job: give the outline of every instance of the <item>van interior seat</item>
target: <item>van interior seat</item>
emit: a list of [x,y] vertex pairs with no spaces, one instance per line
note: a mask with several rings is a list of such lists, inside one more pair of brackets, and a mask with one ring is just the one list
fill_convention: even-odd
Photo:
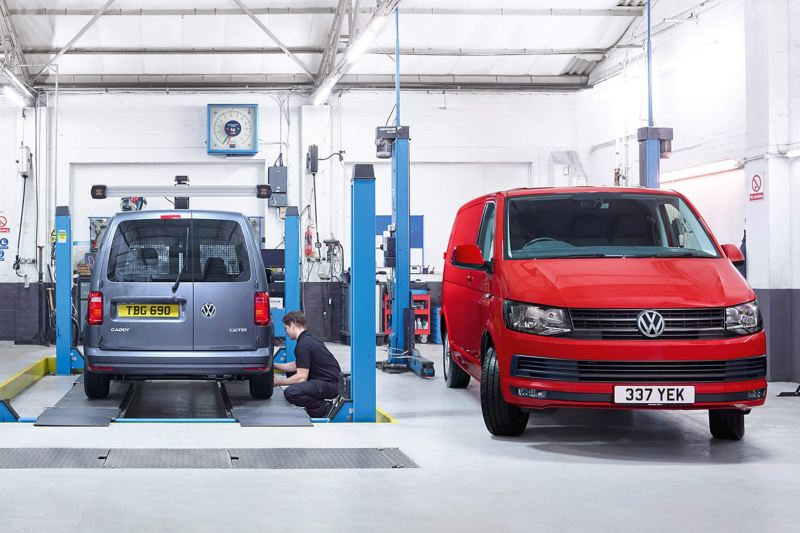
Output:
[[159,262],[159,257],[158,252],[155,248],[149,247],[144,247],[139,250],[137,259],[140,264],[149,267],[154,267],[158,266]]
[[204,281],[226,281],[230,280],[230,276],[227,271],[226,263],[222,258],[216,257],[210,257],[205,261],[204,274]]
[[612,226],[611,244],[617,246],[650,246],[654,245],[654,240],[647,218],[641,215],[629,214],[615,216]]
[[608,217],[596,215],[577,215],[573,221],[573,226],[572,237],[569,241],[576,246],[598,246],[609,245],[609,230]]

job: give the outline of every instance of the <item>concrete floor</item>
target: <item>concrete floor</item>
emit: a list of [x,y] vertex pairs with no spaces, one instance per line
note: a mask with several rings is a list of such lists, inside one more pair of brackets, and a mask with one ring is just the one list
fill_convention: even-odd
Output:
[[[800,399],[775,397],[778,391],[794,389],[792,384],[771,384],[767,405],[748,416],[747,436],[740,443],[711,441],[705,412],[633,412],[567,411],[533,417],[526,433],[518,439],[493,438],[484,430],[476,382],[463,391],[447,390],[439,377],[424,381],[412,375],[378,374],[378,404],[399,419],[399,424],[354,425],[324,424],[309,428],[243,428],[235,424],[119,424],[106,428],[48,428],[22,424],[0,424],[0,447],[156,447],[179,448],[268,447],[399,447],[421,467],[402,470],[0,470],[0,531],[189,531],[200,532],[312,529],[316,531],[701,531],[797,531],[800,516]],[[0,377],[5,363],[19,348],[0,345]],[[439,374],[439,346],[422,346],[422,352],[436,361]],[[338,356],[348,353],[346,347],[332,346]],[[39,391],[39,402],[53,392]]]

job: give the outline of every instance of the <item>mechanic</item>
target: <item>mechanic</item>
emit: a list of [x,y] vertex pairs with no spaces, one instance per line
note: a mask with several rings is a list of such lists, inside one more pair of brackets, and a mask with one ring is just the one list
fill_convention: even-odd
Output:
[[287,373],[287,378],[276,377],[274,386],[288,386],[284,391],[285,399],[295,405],[305,408],[311,418],[323,418],[329,414],[333,399],[339,395],[339,378],[341,370],[337,361],[323,343],[306,330],[306,318],[303,312],[291,311],[284,316],[283,321],[287,337],[297,341],[295,348],[295,362],[282,364],[278,363],[273,364],[276,369]]

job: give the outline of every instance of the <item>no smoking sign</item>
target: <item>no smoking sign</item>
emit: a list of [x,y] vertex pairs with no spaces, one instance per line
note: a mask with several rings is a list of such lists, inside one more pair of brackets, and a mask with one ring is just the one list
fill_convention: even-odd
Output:
[[751,180],[750,187],[751,187],[750,198],[751,201],[760,200],[764,200],[763,181],[761,176],[757,174],[754,174]]

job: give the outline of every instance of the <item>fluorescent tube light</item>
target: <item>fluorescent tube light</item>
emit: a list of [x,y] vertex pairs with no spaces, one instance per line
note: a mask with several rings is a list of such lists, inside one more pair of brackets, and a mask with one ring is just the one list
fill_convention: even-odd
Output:
[[793,158],[800,157],[800,148],[796,148],[789,151],[784,154],[788,158]]
[[728,159],[711,163],[663,173],[660,178],[661,183],[671,182],[731,171],[743,168],[743,166],[739,161],[732,159]]
[[3,90],[4,94],[12,103],[18,107],[22,108],[26,107],[26,102],[24,98],[12,87],[10,85],[6,85]]

